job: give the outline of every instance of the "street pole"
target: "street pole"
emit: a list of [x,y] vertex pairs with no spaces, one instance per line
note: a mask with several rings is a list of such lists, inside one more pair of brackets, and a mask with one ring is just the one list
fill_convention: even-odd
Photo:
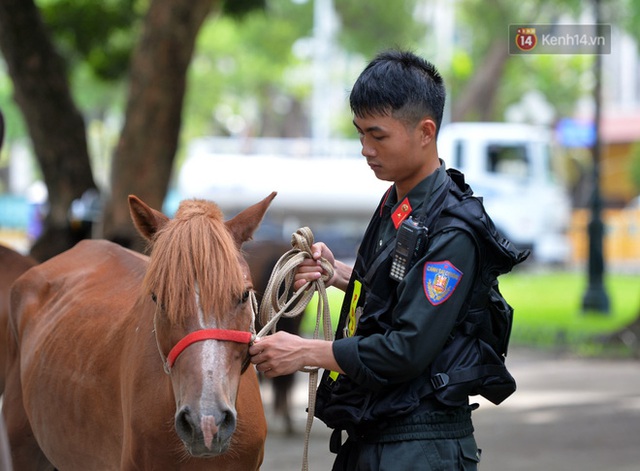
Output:
[[[601,134],[601,100],[602,50],[600,42],[598,42],[594,67],[595,81],[594,91],[595,111],[594,123],[595,127],[595,137],[592,147],[593,170],[592,179],[593,191],[591,201],[591,219],[588,225],[589,248],[588,261],[588,286],[583,298],[582,305],[584,312],[593,312],[608,314],[610,309],[609,298],[604,287],[604,274],[605,270],[603,249],[604,227],[601,214],[602,210],[602,202],[600,188]],[[599,0],[594,1],[597,36],[601,38],[600,13],[600,4]]]
[[311,126],[312,152],[314,156],[326,156],[330,150],[328,141],[330,136],[331,108],[327,105],[331,90],[330,79],[333,41],[336,27],[333,0],[314,0],[313,29],[313,80]]

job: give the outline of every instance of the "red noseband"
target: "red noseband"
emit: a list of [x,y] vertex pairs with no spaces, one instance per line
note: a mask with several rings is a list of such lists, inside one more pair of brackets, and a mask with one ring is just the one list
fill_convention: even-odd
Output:
[[214,340],[229,341],[247,344],[251,343],[253,336],[252,332],[220,329],[205,329],[193,332],[187,335],[182,339],[172,348],[167,357],[166,366],[171,369],[179,355],[189,346],[194,343],[206,340]]

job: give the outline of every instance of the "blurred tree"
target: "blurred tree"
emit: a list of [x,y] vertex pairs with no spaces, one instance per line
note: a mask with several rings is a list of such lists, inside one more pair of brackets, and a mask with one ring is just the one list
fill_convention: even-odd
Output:
[[295,54],[295,44],[312,31],[312,2],[305,3],[276,0],[267,2],[266,10],[255,10],[244,16],[241,20],[227,16],[216,17],[205,23],[199,34],[192,66],[189,70],[183,139],[187,140],[205,135],[235,135],[283,137],[309,136],[308,116],[303,104],[310,93],[310,82],[306,76],[300,80],[296,72],[304,60]]
[[32,0],[0,0],[0,47],[13,83],[14,97],[22,112],[49,191],[50,208],[44,233],[34,248],[37,258],[49,258],[43,253],[49,249],[54,254],[69,247],[72,242],[67,219],[67,212],[71,202],[85,191],[95,187],[90,166],[83,118],[73,102],[67,79],[64,61],[55,49],[37,8]]
[[[189,73],[185,120],[185,139],[206,135],[234,135],[288,137],[309,136],[311,127],[310,99],[314,72],[312,62],[315,47],[314,0],[268,1],[266,10],[255,10],[244,17],[241,23],[227,17],[218,17],[206,23],[199,34],[193,65]],[[426,34],[426,26],[417,12],[417,5],[424,2],[413,0],[403,0],[391,12],[386,1],[377,0],[364,2],[333,0],[340,25],[332,46],[340,50],[331,63],[330,79],[347,87],[354,77],[347,76],[350,63],[359,70],[362,61],[374,55],[378,50],[397,45],[412,47],[422,42]],[[353,137],[353,128],[345,100],[341,101],[345,103],[344,114],[336,113],[336,122],[331,124],[338,133],[345,127]],[[364,12],[368,21],[360,21]]]
[[620,24],[630,35],[634,37],[636,41],[640,42],[640,28],[637,26],[640,25],[640,0],[603,0],[604,13],[607,18],[611,18],[616,24]]
[[[313,0],[102,0],[37,0],[38,9],[32,0],[0,0],[0,44],[13,84],[13,92],[20,107],[50,193],[50,212],[47,221],[50,242],[64,239],[56,232],[66,230],[68,203],[96,185],[90,171],[85,125],[76,107],[81,108],[87,126],[119,106],[124,119],[113,159],[104,235],[129,241],[133,235],[125,198],[132,191],[160,208],[169,182],[183,121],[189,124],[181,139],[188,139],[196,135],[234,133],[239,120],[246,120],[246,134],[266,136],[292,136],[308,134],[309,122],[307,104],[311,84],[308,49],[313,33]],[[508,23],[556,21],[563,12],[579,12],[584,7],[579,0],[528,0],[516,3],[506,1],[459,0],[456,9],[457,28],[454,53],[447,79],[455,119],[501,119],[505,109],[530,89],[539,89],[556,108],[570,109],[583,89],[588,86],[588,60],[545,56],[511,57],[505,54]],[[333,0],[341,25],[338,42],[353,56],[368,58],[382,48],[398,46],[422,49],[427,29],[419,12],[430,0],[400,0],[390,10],[385,0]],[[640,0],[621,0],[628,12],[613,18],[632,27],[640,9]],[[0,106],[7,87],[0,75]]]
[[[592,92],[593,84],[592,66],[594,57],[589,55],[508,55],[506,39],[508,24],[555,23],[584,23],[584,14],[591,10],[593,3],[576,0],[529,0],[518,2],[510,2],[506,0],[461,0],[456,5],[457,22],[456,45],[448,76],[452,106],[452,120],[502,120],[507,107],[519,101],[523,95],[532,90],[539,90],[553,107],[557,116],[565,116],[574,114],[577,100]],[[640,41],[640,0],[602,0],[601,5],[604,22],[622,29]]]
[[140,24],[144,11],[148,6],[148,0],[104,0],[97,2],[90,0],[37,0],[43,19],[55,39],[55,43],[69,64],[75,65],[82,62],[86,63],[98,78],[105,81],[111,81],[121,79],[128,69],[132,49],[139,34]]
[[182,111],[186,87],[187,72],[200,28],[211,11],[220,14],[241,15],[254,8],[264,8],[264,0],[245,0],[241,2],[201,0],[152,0],[144,20],[141,35],[132,54],[129,75],[129,90],[124,124],[112,162],[111,194],[103,215],[105,237],[140,250],[144,248],[130,221],[127,197],[132,191],[153,207],[161,208],[166,194],[175,158],[182,121]]
[[[532,0],[517,2],[506,0],[494,0],[489,4],[481,0],[462,0],[458,5],[458,47],[454,57],[464,60],[462,64],[452,63],[451,93],[452,97],[452,121],[478,120],[483,121],[502,120],[505,107],[516,102],[526,91],[539,89],[569,91],[570,101],[574,104],[577,90],[574,80],[558,83],[554,76],[566,66],[566,61],[558,55],[549,60],[547,56],[509,56],[507,36],[509,24],[554,23],[563,14],[571,15],[580,12],[581,2],[574,0]],[[583,69],[575,70],[574,79],[579,76]]]
[[112,162],[111,194],[103,215],[105,237],[137,248],[135,232],[131,224],[127,201],[127,196],[133,192],[153,207],[161,208],[168,184],[177,147],[181,123],[181,116],[186,80],[186,75],[198,31],[213,6],[212,0],[152,0],[145,18],[141,36],[133,53],[130,68],[129,90],[124,124]]
[[[237,15],[246,10],[263,6],[264,0],[225,1],[199,0],[163,0],[139,1],[115,0],[99,3],[82,0],[42,0],[43,11],[56,23],[64,45],[86,60],[97,75],[114,80],[125,72],[131,42],[126,26],[134,24],[142,8],[148,6],[128,71],[130,82],[124,125],[114,158],[110,196],[105,213],[105,235],[113,239],[132,241],[134,232],[129,221],[126,196],[133,191],[155,207],[161,207],[171,171],[179,131],[187,68],[199,28],[211,10]],[[67,216],[71,202],[87,190],[96,188],[91,171],[83,117],[76,107],[71,94],[65,62],[54,46],[49,30],[33,0],[0,0],[0,47],[12,80],[15,99],[23,114],[49,193],[49,209],[43,234],[32,249],[34,257],[44,260],[71,246],[76,240]],[[101,54],[109,49],[113,54]]]

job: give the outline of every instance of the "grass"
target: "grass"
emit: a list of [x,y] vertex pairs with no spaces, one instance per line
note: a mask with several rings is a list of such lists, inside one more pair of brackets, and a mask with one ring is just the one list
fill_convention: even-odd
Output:
[[[609,313],[583,312],[581,305],[587,285],[587,272],[567,271],[532,272],[523,270],[508,274],[500,277],[500,288],[503,295],[514,308],[514,324],[510,344],[546,348],[564,348],[583,355],[626,354],[623,347],[618,351],[612,351],[612,347],[606,345],[602,340],[637,319],[640,312],[640,276],[621,274],[605,274],[604,287],[610,302]],[[329,288],[330,305],[334,327],[336,324],[343,295],[341,291]],[[303,333],[311,336],[315,323],[316,300],[309,304],[303,323]]]
[[604,347],[598,339],[603,339],[633,322],[640,312],[640,277],[635,275],[613,274],[605,275],[604,288],[609,300],[610,308],[608,313],[594,312],[585,312],[582,308],[582,300],[588,285],[587,275],[583,272],[558,272],[536,273],[520,272],[506,275],[500,278],[501,292],[514,308],[514,325],[512,335],[512,343],[542,347],[567,347],[581,353],[597,352]]

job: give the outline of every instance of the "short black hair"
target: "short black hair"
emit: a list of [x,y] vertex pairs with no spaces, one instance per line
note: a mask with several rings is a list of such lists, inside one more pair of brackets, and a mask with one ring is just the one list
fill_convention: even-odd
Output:
[[410,51],[388,50],[380,53],[367,65],[356,81],[350,93],[350,107],[355,116],[362,118],[368,115],[389,115],[410,125],[415,125],[426,116],[430,117],[434,120],[439,131],[442,120],[446,93],[443,79],[434,65]]

